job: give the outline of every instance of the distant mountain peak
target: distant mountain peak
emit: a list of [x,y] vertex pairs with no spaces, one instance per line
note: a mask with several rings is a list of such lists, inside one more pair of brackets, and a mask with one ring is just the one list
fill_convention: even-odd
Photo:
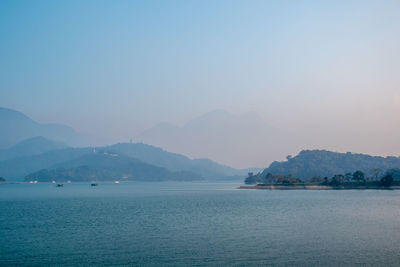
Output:
[[55,140],[60,141],[72,146],[77,146],[88,145],[90,142],[88,136],[77,132],[71,127],[61,124],[42,124],[35,121],[21,112],[6,108],[0,107],[0,125],[3,125],[0,129],[0,148],[8,148],[23,140],[38,136],[41,136],[51,140]]
[[23,121],[24,121],[27,123],[34,124],[35,122],[29,117],[21,112],[12,109],[1,107],[0,108],[0,123],[13,123],[13,122],[17,123]]

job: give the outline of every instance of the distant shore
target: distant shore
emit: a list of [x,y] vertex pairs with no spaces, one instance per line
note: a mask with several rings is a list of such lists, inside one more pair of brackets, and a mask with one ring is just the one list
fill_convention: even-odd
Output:
[[388,187],[373,185],[344,185],[340,186],[318,185],[280,185],[272,184],[268,185],[266,184],[264,185],[241,186],[237,188],[240,189],[250,189],[273,190],[399,190],[400,186],[392,186]]

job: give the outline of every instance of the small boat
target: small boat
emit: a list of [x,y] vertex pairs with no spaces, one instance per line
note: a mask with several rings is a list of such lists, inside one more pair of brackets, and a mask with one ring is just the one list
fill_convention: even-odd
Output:
[[57,182],[53,180],[52,183],[56,183]]
[[57,184],[56,187],[63,187],[65,185],[61,184]]
[[116,181],[113,183],[119,184],[120,182],[121,181]]
[[69,181],[68,179],[67,183],[71,183],[70,179]]
[[98,184],[96,183],[92,183],[91,186],[98,186]]

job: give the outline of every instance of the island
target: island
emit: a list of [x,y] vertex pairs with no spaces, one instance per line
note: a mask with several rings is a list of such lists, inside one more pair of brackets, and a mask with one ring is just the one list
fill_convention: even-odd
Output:
[[[336,175],[331,178],[325,177],[324,178],[318,177],[313,177],[307,182],[300,180],[302,179],[295,178],[290,175],[285,176],[268,174],[263,180],[266,182],[255,182],[255,185],[240,186],[239,189],[256,189],[279,190],[343,190],[366,189],[387,189],[396,190],[400,189],[400,181],[394,179],[392,174],[388,172],[381,178],[378,180],[367,180],[364,173],[361,171],[357,171],[352,174],[344,175]],[[260,178],[255,178],[260,174],[254,175],[251,172],[245,181],[248,185],[253,183],[251,182]]]
[[276,190],[355,190],[359,189],[364,190],[400,190],[400,185],[395,185],[387,187],[388,186],[383,186],[375,184],[367,184],[363,185],[351,184],[336,186],[327,185],[313,184],[303,183],[305,184],[260,184],[249,186],[240,186],[239,189],[253,189]]
[[244,181],[246,185],[238,188],[245,189],[279,189],[283,190],[288,189],[323,190],[358,189],[400,189],[400,157],[382,157],[351,153],[341,153],[322,150],[303,150],[296,157],[287,156],[286,161],[276,162],[272,162],[269,167],[256,174],[250,172]]

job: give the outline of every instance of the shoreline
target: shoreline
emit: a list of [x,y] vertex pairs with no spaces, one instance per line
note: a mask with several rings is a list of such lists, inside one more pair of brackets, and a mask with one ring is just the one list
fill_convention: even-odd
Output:
[[367,185],[363,186],[361,185],[353,186],[355,185],[343,186],[339,186],[317,185],[276,185],[270,184],[272,185],[263,185],[241,186],[237,188],[239,189],[247,189],[270,190],[400,190],[400,186],[392,186],[388,187],[372,185]]

